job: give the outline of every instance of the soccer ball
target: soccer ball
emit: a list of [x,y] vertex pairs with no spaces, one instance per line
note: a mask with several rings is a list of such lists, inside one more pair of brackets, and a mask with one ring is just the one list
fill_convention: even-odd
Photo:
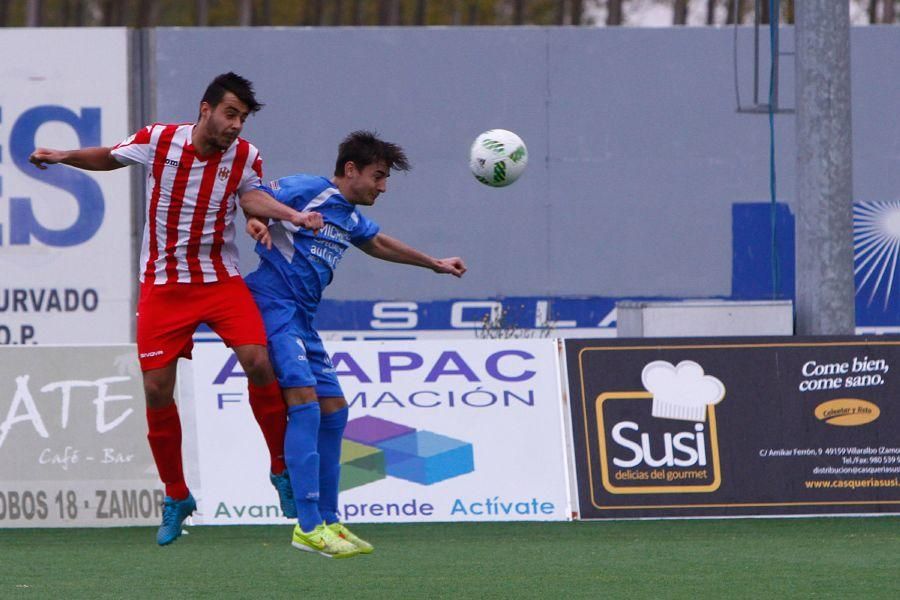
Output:
[[521,176],[527,164],[528,158],[527,149],[522,139],[511,131],[500,129],[492,129],[480,134],[471,146],[470,155],[470,168],[475,178],[481,183],[494,187],[502,187],[512,184]]

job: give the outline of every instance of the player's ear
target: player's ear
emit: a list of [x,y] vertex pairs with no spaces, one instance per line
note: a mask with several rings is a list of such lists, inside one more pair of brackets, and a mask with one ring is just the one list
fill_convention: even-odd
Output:
[[209,103],[205,101],[201,101],[199,109],[198,121],[209,117],[209,115],[212,111],[212,107]]
[[360,173],[354,161],[347,161],[344,165],[344,170],[345,176],[350,177],[355,177]]

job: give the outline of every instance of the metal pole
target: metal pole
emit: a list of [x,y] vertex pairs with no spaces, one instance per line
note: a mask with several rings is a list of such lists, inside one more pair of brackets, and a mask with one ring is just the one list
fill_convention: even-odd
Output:
[[759,106],[759,47],[760,25],[760,0],[756,0],[754,14],[754,74],[753,87],[754,93],[753,100],[754,106]]
[[252,0],[239,0],[239,25],[243,27],[248,27],[253,25],[253,4]]
[[26,4],[26,27],[42,27],[42,15],[43,11],[42,0],[28,0]]
[[847,1],[823,0],[805,0],[796,4],[796,128],[797,150],[796,331],[802,335],[834,335],[853,334],[855,329],[852,227],[852,170],[849,6]]

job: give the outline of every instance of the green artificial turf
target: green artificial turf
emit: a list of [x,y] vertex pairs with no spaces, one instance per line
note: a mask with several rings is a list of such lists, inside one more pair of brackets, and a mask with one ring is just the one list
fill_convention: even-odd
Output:
[[155,530],[149,528],[0,530],[0,598],[442,598],[891,598],[900,598],[900,517],[873,518],[767,519],[538,523],[487,523],[356,525],[353,530],[377,545],[375,554],[343,560],[327,559],[290,548],[290,526],[191,527],[188,534],[164,549],[154,543]]

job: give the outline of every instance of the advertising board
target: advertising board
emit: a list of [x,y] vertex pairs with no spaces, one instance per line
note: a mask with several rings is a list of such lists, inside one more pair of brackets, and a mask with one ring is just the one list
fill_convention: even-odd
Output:
[[0,527],[60,527],[158,525],[164,495],[147,441],[144,397],[136,351],[133,345],[104,346],[51,346],[0,348]]
[[[565,455],[557,346],[555,340],[433,340],[406,342],[329,342],[328,349],[351,409],[344,436],[339,509],[347,522],[563,520],[571,517]],[[189,482],[200,505],[196,523],[284,523],[268,478],[268,455],[246,399],[246,380],[232,352],[220,343],[201,343],[195,346],[191,370],[196,418],[199,482]]]
[[900,341],[887,338],[764,338],[565,340],[581,518],[687,516],[777,515],[898,512],[900,505]]
[[36,147],[64,149],[114,145],[128,136],[128,50],[126,29],[28,29],[0,29],[0,56],[16,58],[0,63],[0,273],[0,345],[123,343],[132,341],[133,304],[132,201],[128,168],[106,173],[89,172],[55,164],[42,171],[27,160]]

